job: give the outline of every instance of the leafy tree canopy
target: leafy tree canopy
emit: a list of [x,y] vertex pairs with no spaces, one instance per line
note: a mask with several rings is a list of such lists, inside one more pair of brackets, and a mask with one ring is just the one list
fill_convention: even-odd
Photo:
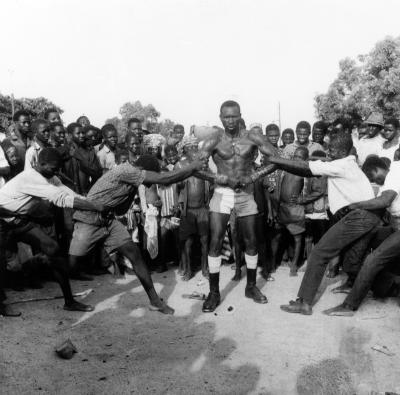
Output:
[[381,112],[386,117],[395,117],[400,118],[400,37],[394,38],[388,37],[379,42],[375,46],[368,54],[358,56],[357,60],[349,58],[344,59],[339,62],[339,72],[337,77],[332,83],[325,94],[318,94],[315,98],[316,117],[326,121],[331,121],[338,117],[350,117],[354,119],[364,119],[373,111]]

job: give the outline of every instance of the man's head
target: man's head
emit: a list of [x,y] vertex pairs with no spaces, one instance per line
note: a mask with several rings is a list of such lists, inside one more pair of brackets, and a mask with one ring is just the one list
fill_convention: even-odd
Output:
[[85,141],[85,135],[82,128],[81,124],[75,122],[68,125],[67,128],[68,133],[71,135],[72,139],[73,142],[79,146],[83,146]]
[[118,165],[124,163],[128,162],[129,158],[129,154],[127,150],[125,149],[117,149],[115,155],[116,164]]
[[326,134],[327,130],[326,123],[322,121],[318,121],[313,124],[312,131],[312,141],[321,145],[324,143],[324,138]]
[[50,131],[51,136],[57,146],[61,146],[65,144],[65,129],[62,123],[60,122],[54,122],[49,125]]
[[36,138],[39,141],[45,145],[49,143],[50,137],[50,131],[49,124],[46,120],[42,119],[37,119],[32,122],[31,129],[33,134]]
[[54,148],[43,148],[39,153],[38,160],[38,164],[36,168],[39,173],[46,178],[50,178],[57,174],[61,166],[62,162],[61,154]]
[[326,152],[325,152],[321,150],[315,150],[317,151],[313,151],[312,156],[314,157],[325,158],[327,157]]
[[293,129],[289,128],[283,130],[281,139],[284,146],[286,146],[293,143],[294,141],[294,133]]
[[128,131],[138,136],[139,137],[141,144],[143,140],[143,135],[144,135],[142,127],[142,123],[140,119],[136,118],[130,118],[128,121],[127,125],[128,127]]
[[336,119],[335,120],[332,124],[331,133],[331,135],[339,133],[346,133],[351,134],[352,128],[352,124],[350,120],[346,118],[342,117]]
[[105,124],[101,129],[102,134],[104,142],[105,145],[112,150],[114,150],[115,149],[117,145],[118,139],[117,131],[114,125],[110,124]]
[[277,147],[280,136],[280,132],[279,127],[275,124],[271,124],[267,125],[265,130],[267,139],[274,147]]
[[3,149],[7,160],[11,167],[12,166],[16,166],[21,162],[21,158],[19,157],[18,152],[15,146],[8,140],[4,140],[1,144],[1,146]]
[[385,120],[383,130],[381,131],[381,135],[388,141],[392,141],[398,134],[399,125],[399,121],[395,118],[390,118]]
[[329,156],[332,160],[341,159],[347,157],[350,153],[353,147],[352,136],[346,133],[339,133],[333,136],[332,136],[331,140],[329,144]]
[[24,110],[20,110],[14,113],[13,120],[17,129],[23,136],[27,137],[31,137],[31,117],[29,112]]
[[240,107],[238,103],[234,101],[226,101],[221,105],[220,112],[220,119],[226,131],[232,133],[239,131],[240,129],[241,116]]
[[177,148],[175,145],[167,145],[164,152],[165,156],[165,161],[169,164],[175,165],[179,159],[179,156]]
[[258,123],[254,123],[249,126],[250,131],[258,133],[259,135],[263,135],[262,125]]
[[385,161],[381,158],[375,155],[369,155],[366,159],[362,167],[362,170],[366,175],[370,182],[375,183],[379,185],[383,185],[385,181],[387,175],[389,171],[389,167]]
[[305,161],[307,160],[309,156],[309,152],[307,148],[302,146],[301,146],[297,148],[296,149],[293,156],[293,160],[298,161]]
[[310,124],[306,121],[301,121],[297,124],[296,129],[296,134],[297,140],[300,145],[307,145],[309,142],[309,137],[311,132],[311,128]]
[[79,123],[82,127],[83,128],[90,125],[90,121],[87,116],[81,115],[83,116],[78,117],[78,120],[77,118],[76,123]]
[[182,144],[183,150],[183,154],[188,157],[189,160],[194,160],[196,157],[198,153],[198,147],[199,141],[196,137],[192,136],[187,136],[183,139]]
[[157,158],[152,155],[144,154],[146,155],[143,155],[137,160],[136,165],[144,170],[158,172],[158,174],[161,170],[160,163]]
[[61,122],[60,114],[59,113],[57,109],[53,108],[50,108],[46,110],[44,114],[44,118],[49,124],[57,122]]
[[384,125],[383,116],[382,114],[377,112],[372,112],[365,122],[368,126],[367,133],[368,138],[372,138],[376,136],[382,130]]
[[172,131],[171,133],[171,137],[176,140],[177,140],[178,144],[183,138],[185,133],[183,125],[178,124],[174,126]]
[[86,148],[91,148],[97,144],[98,139],[98,135],[101,135],[101,131],[96,127],[92,125],[88,125],[85,127],[83,127],[84,140],[84,144]]

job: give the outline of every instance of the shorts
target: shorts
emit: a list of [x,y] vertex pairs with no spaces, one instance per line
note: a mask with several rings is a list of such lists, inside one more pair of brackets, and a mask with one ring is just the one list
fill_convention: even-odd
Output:
[[281,202],[279,207],[278,214],[278,219],[279,223],[285,227],[289,231],[291,235],[297,235],[301,234],[305,232],[305,213],[304,206],[301,205],[284,203]]
[[87,224],[79,221],[75,222],[74,229],[70,246],[69,253],[70,255],[79,256],[86,256],[100,240],[104,243],[104,248],[109,254],[125,244],[133,241],[126,228],[118,220],[114,219],[109,221],[107,225],[100,226],[96,225]]
[[259,214],[258,213],[257,205],[255,201],[253,193],[249,193],[244,191],[238,192],[233,191],[231,188],[221,187],[217,187],[214,192],[213,196],[210,202],[210,212],[213,212],[230,215],[234,208],[237,217],[242,217]]
[[187,208],[186,215],[181,217],[181,220],[179,230],[179,241],[185,241],[189,238],[194,235],[207,236],[209,231],[209,210],[204,207],[200,208]]

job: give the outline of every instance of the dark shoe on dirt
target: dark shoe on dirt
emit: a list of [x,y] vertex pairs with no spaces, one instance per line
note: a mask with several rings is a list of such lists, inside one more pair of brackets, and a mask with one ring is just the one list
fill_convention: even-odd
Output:
[[300,301],[290,301],[288,305],[282,305],[280,306],[281,310],[282,310],[289,313],[294,313],[306,315],[311,315],[312,313],[312,308],[304,303]]
[[254,285],[250,286],[246,286],[245,292],[245,296],[248,298],[254,299],[253,300],[254,302],[262,304],[268,303],[268,300],[266,296]]
[[73,301],[73,302],[64,305],[64,310],[73,311],[89,312],[94,311],[94,307],[93,306],[84,304],[77,301]]
[[207,297],[203,305],[202,310],[204,312],[214,312],[220,303],[220,294],[215,292],[210,292]]

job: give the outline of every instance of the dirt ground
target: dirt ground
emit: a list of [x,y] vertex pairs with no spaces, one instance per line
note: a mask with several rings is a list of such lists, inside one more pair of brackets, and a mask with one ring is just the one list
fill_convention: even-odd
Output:
[[[207,293],[208,286],[199,273],[189,282],[182,282],[174,270],[153,276],[157,289],[168,303],[176,309],[175,316],[164,316],[159,313],[149,311],[147,299],[135,276],[116,278],[110,275],[98,276],[92,283],[73,282],[75,292],[91,288],[95,290],[83,300],[96,306],[95,312],[82,314],[63,311],[61,300],[16,304],[23,314],[21,318],[0,318],[0,394],[201,394],[298,394],[303,395],[324,394],[376,394],[388,392],[400,392],[400,343],[399,339],[400,323],[399,308],[395,300],[377,301],[369,298],[353,318],[325,317],[321,311],[342,301],[344,295],[334,295],[329,291],[341,279],[325,280],[321,288],[323,294],[310,317],[291,315],[281,311],[278,306],[295,297],[302,275],[290,279],[287,267],[280,268],[275,276],[276,281],[266,283],[260,279],[259,284],[270,300],[267,305],[258,305],[244,297],[245,279],[238,283],[230,282],[233,272],[229,266],[224,266],[221,275],[222,303],[215,314],[202,314],[201,309],[202,302],[183,298],[183,294],[195,291]],[[57,285],[49,282],[44,289],[21,293],[9,292],[9,301],[28,297],[60,294]],[[79,351],[71,360],[62,360],[54,352],[55,346],[67,338],[71,339]],[[371,349],[375,345],[386,346],[396,355],[390,356]]]

